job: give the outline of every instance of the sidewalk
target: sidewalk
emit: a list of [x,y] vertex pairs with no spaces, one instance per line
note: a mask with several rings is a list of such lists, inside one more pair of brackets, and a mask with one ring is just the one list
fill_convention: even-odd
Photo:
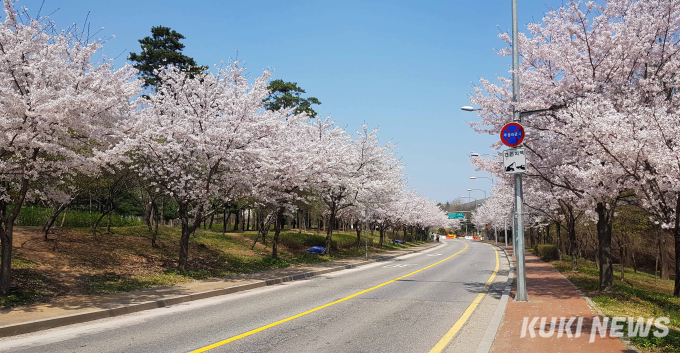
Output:
[[52,328],[163,307],[180,303],[233,293],[280,283],[302,279],[364,265],[378,261],[384,261],[408,254],[425,250],[439,245],[442,243],[428,243],[420,246],[368,255],[368,259],[361,257],[316,264],[277,269],[255,273],[189,282],[167,287],[159,287],[107,295],[86,295],[57,298],[51,302],[16,308],[0,310],[0,337],[5,337],[38,331]]
[[[618,338],[607,337],[602,338],[596,333],[594,342],[589,343],[593,320],[597,315],[564,277],[548,263],[544,262],[539,258],[528,252],[526,252],[526,273],[529,302],[515,302],[516,282],[513,286],[512,293],[507,305],[506,311],[490,351],[492,352],[631,352]],[[580,338],[575,336],[577,322],[571,325],[572,337],[568,337],[566,329],[559,330],[560,317],[570,318],[575,317],[584,317]],[[545,326],[545,331],[549,332],[551,318],[556,317],[555,333],[546,338],[540,336],[541,318],[546,317]],[[523,325],[526,316],[529,324],[535,316],[539,318],[533,327],[535,331],[535,337],[530,337],[531,325],[527,324],[528,329],[525,337],[521,337]],[[511,246],[507,252],[511,254]],[[562,334],[558,337],[560,330]]]

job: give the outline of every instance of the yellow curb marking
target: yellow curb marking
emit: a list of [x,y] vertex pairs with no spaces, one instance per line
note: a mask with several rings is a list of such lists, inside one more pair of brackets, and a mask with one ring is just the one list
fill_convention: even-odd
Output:
[[252,330],[244,333],[207,346],[190,352],[188,353],[201,353],[235,341],[254,334],[295,319],[353,298],[365,293],[369,292],[402,279],[413,275],[437,265],[456,256],[468,248],[468,244],[465,244],[465,248],[454,254],[444,259],[425,267],[405,275],[383,283],[362,291],[332,302],[301,313],[275,322]]
[[430,351],[430,353],[439,353],[443,351],[445,347],[449,344],[458,332],[468,320],[487,292],[497,273],[499,268],[499,262],[498,251],[494,248],[496,260],[496,265],[493,273],[486,283],[483,291],[479,293],[472,303],[468,307],[460,318],[456,322],[453,326],[440,340]]

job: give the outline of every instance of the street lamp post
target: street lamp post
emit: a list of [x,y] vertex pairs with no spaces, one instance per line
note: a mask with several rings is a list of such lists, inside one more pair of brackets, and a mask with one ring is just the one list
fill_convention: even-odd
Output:
[[[467,220],[465,221],[466,237],[468,236],[468,225],[469,221]],[[470,203],[472,198],[469,196],[461,196],[461,198],[466,198],[468,199],[468,203],[469,201]]]
[[[526,285],[525,252],[523,220],[523,199],[522,176],[521,172],[514,175],[515,183],[515,203],[517,215],[517,245],[518,251],[516,252],[517,276],[517,291],[515,300],[522,302],[529,301]],[[512,75],[513,101],[513,121],[521,123],[521,115],[517,107],[520,95],[520,85],[518,72],[519,68],[519,52],[518,29],[517,0],[512,0],[512,65],[513,71]]]
[[[485,201],[487,199],[487,195],[485,190],[479,189],[473,189],[471,188],[466,190],[470,193],[472,191],[480,191],[484,193],[484,197]],[[495,232],[495,227],[494,229],[494,234],[496,237],[496,244],[497,242],[497,234]],[[475,204],[475,209],[477,206],[475,202]],[[479,235],[479,229],[478,231],[478,237]],[[488,235],[488,232],[485,233]]]
[[483,192],[485,196],[484,197],[486,200],[487,196],[486,191],[481,189],[476,189],[470,188],[466,190],[470,192],[473,191],[479,191]]
[[492,185],[495,185],[495,183],[493,179],[493,178],[486,177],[482,176],[470,176],[469,178],[473,180],[480,178],[487,179],[491,181]]
[[[523,221],[523,197],[522,178],[521,173],[514,174],[515,200],[515,205],[513,221],[517,218],[516,223],[516,234],[513,230],[513,237],[516,243],[513,249],[516,258],[517,272],[517,293],[515,299],[517,301],[529,301],[526,286],[524,230]],[[513,106],[513,122],[521,123],[521,118],[536,113],[552,110],[554,108],[526,111],[521,111],[516,108],[520,97],[519,66],[518,16],[517,13],[517,0],[512,0],[512,40],[511,44],[512,48],[512,83],[513,93],[512,100],[515,104]],[[470,106],[465,106],[460,108],[465,111],[475,111],[481,109],[476,109]],[[469,177],[473,180],[477,177]]]

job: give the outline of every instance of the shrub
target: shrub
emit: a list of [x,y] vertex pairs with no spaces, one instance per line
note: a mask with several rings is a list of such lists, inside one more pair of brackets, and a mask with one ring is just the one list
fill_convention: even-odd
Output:
[[559,259],[559,255],[557,247],[554,245],[546,244],[536,245],[536,251],[539,257],[545,261],[550,261],[557,260]]
[[571,262],[572,260],[571,256],[567,255],[562,255],[561,260],[567,262]]

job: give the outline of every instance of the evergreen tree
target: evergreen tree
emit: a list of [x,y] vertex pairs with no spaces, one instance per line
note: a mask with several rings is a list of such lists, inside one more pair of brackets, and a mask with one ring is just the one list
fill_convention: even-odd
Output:
[[193,58],[187,56],[182,53],[185,45],[179,42],[186,37],[168,27],[159,26],[155,26],[151,28],[152,35],[139,40],[142,49],[140,54],[134,53],[130,53],[129,60],[133,62],[133,66],[138,69],[145,82],[145,87],[158,87],[159,83],[159,79],[154,70],[171,64],[188,73],[192,77],[208,68],[206,67],[197,65]]
[[312,104],[319,105],[322,103],[315,97],[303,98],[300,95],[307,92],[298,86],[296,82],[284,82],[281,78],[270,82],[268,89],[272,92],[269,96],[263,100],[267,109],[274,111],[284,108],[290,108],[295,107],[295,113],[299,114],[303,112],[307,113],[311,117],[316,117],[317,113],[311,106]]

